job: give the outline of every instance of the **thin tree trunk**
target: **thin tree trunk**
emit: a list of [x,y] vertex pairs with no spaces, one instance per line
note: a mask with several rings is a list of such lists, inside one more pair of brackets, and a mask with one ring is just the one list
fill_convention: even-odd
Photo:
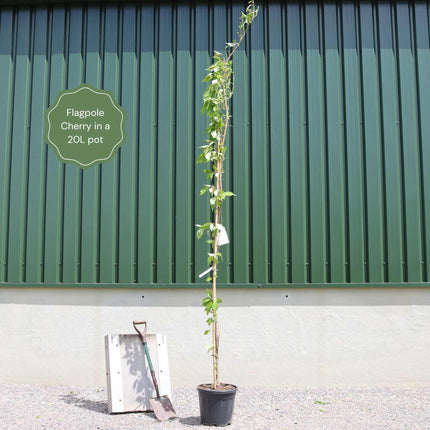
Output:
[[[216,390],[219,384],[219,375],[218,371],[219,367],[219,339],[217,315],[217,311],[213,314],[214,320],[212,327],[212,341],[214,346],[213,351],[213,381],[214,389]],[[218,247],[219,249],[218,240],[219,231],[216,230],[213,247],[214,258],[212,288],[213,302],[217,304],[217,268],[218,264],[217,261]],[[222,161],[218,159],[216,168],[218,173],[216,179],[216,189],[218,192],[222,190]],[[220,223],[221,211],[221,207],[215,207],[215,227],[217,228]]]

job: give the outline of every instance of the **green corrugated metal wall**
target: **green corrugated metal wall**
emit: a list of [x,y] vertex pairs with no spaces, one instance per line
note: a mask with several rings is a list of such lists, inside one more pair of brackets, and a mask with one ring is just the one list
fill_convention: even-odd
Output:
[[[204,87],[202,81],[213,49],[220,50],[233,36],[244,3],[194,2],[176,5],[126,4],[2,7],[0,18],[0,285],[119,285],[190,286],[199,285],[198,274],[206,269],[206,244],[195,240],[194,224],[208,220],[207,201],[197,196],[205,178],[201,166],[194,167],[199,145],[205,140],[206,118],[199,113]],[[225,248],[220,282],[227,286],[267,286],[430,285],[430,99],[429,2],[302,4],[266,1],[234,63],[236,81],[225,183],[237,196],[226,205],[224,220],[232,243]],[[113,161],[84,171],[73,165],[63,165],[43,140],[43,114],[60,90],[74,87],[83,82],[112,91],[127,113],[127,140]]]

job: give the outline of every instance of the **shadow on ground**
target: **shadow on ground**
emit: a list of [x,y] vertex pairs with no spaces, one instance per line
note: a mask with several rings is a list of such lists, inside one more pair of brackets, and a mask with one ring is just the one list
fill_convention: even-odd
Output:
[[92,411],[97,412],[104,414],[108,414],[108,405],[107,401],[98,401],[86,399],[82,397],[77,396],[76,394],[71,393],[69,394],[60,396],[60,400],[67,404],[69,404]]
[[182,424],[192,426],[199,426],[201,425],[200,416],[189,416],[191,417],[180,418],[179,421]]
[[[90,400],[77,395],[73,393],[68,393],[70,394],[60,396],[59,399],[63,402],[67,404],[76,406],[85,409],[107,415],[110,415],[108,411],[108,405],[107,401],[100,401]],[[190,416],[188,417],[179,418],[180,423],[185,425],[192,426],[201,426],[200,416]],[[151,416],[156,420],[155,415],[151,412],[145,412],[145,415]]]

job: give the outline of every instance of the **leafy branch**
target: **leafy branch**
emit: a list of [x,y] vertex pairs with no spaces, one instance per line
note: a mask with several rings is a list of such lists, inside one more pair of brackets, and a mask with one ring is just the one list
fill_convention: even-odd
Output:
[[207,114],[209,125],[206,130],[207,138],[204,145],[200,147],[201,151],[196,163],[207,163],[208,167],[204,170],[208,183],[204,185],[199,195],[209,194],[209,202],[212,213],[212,220],[198,226],[197,238],[201,238],[205,232],[210,236],[208,242],[212,248],[208,255],[208,264],[212,273],[206,280],[212,283],[212,290],[207,290],[207,295],[203,300],[202,304],[208,317],[207,322],[210,328],[205,334],[212,332],[212,344],[208,347],[208,351],[212,351],[213,361],[213,389],[216,390],[219,384],[218,373],[219,345],[218,313],[219,305],[222,301],[216,295],[218,265],[222,255],[220,251],[219,235],[225,229],[221,223],[221,213],[222,205],[226,198],[234,196],[233,192],[223,190],[222,180],[224,171],[223,166],[226,155],[226,148],[225,144],[229,125],[230,111],[229,101],[233,95],[234,90],[233,59],[234,54],[244,39],[251,24],[257,15],[259,8],[255,6],[254,0],[248,2],[246,10],[242,12],[237,34],[238,38],[232,42],[226,43],[225,53],[214,51],[213,61],[204,80],[208,85],[204,93],[201,114]]

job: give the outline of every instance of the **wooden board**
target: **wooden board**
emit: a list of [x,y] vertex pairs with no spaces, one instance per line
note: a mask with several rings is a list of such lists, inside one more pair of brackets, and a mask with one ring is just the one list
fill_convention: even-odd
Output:
[[[106,364],[107,386],[109,413],[118,413],[144,411],[152,411],[149,399],[156,396],[151,376],[140,337],[136,334],[107,334],[105,338]],[[147,339],[148,347],[160,390],[160,395],[168,395],[171,400],[171,391],[166,338],[163,334],[148,334]]]

